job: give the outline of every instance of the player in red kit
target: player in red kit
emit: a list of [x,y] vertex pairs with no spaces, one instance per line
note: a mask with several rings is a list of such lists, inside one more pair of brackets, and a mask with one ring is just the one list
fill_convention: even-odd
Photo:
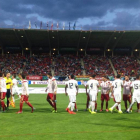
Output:
[[20,111],[17,112],[17,114],[23,113],[22,112],[23,105],[24,101],[30,108],[31,106],[32,111],[31,109],[31,113],[33,113],[34,109],[32,105],[28,100],[29,96],[28,86],[28,82],[25,78],[25,75],[22,74],[21,76],[22,82],[21,80],[22,86],[22,91],[20,101]]
[[110,87],[110,81],[107,80],[109,79],[105,76],[104,75],[102,83],[100,83],[101,89],[102,87],[101,94],[101,108],[100,112],[104,111],[103,110],[103,108],[104,100],[106,100],[106,112],[110,111],[108,110],[108,106],[109,97]]
[[5,88],[6,90],[6,82],[4,78],[2,77],[3,75],[4,74],[0,73],[0,102],[2,109],[3,107],[3,113],[5,110],[5,105],[3,100],[5,99],[6,93]]
[[48,79],[49,77],[48,81],[48,85],[46,90],[44,91],[48,93],[47,98],[47,100],[52,107],[53,108],[52,113],[56,113],[57,112],[56,103],[56,98],[57,88],[57,84],[56,79],[51,75],[53,74],[49,73],[47,75]]
[[[127,106],[127,102],[128,100],[130,106],[131,102],[131,97],[132,95],[131,88],[132,90],[131,85],[131,81],[130,81],[128,76],[125,76],[125,81],[123,83],[123,99],[125,106],[126,111],[128,109]],[[131,107],[131,111],[132,113],[132,109]]]

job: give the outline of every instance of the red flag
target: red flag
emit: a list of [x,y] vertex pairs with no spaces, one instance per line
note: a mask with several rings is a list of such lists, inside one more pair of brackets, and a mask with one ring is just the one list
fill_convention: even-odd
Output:
[[51,25],[51,31],[53,28],[53,22]]

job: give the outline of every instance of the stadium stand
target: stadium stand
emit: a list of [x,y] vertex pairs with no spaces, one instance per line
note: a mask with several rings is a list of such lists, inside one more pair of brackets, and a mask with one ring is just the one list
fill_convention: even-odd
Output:
[[88,75],[95,74],[98,76],[111,75],[113,76],[114,74],[110,64],[107,57],[99,56],[95,55],[95,56],[86,55],[88,56],[86,56],[83,58],[84,62],[84,67],[86,71],[87,76]]
[[113,64],[115,69],[116,69],[117,73],[123,73],[125,75],[129,75],[133,76],[139,73],[140,73],[140,65],[138,63],[137,58],[133,57],[123,56],[115,56],[111,58]]
[[[44,55],[38,55],[30,57],[30,56],[12,55],[7,55],[3,56],[0,56],[0,71],[3,72],[9,72],[12,74],[18,74],[22,72],[26,74],[27,75],[32,75],[30,76],[36,75],[43,76],[47,74],[48,72],[52,72],[53,69],[54,71],[54,75],[57,76],[66,76],[70,74],[79,75],[83,75],[84,70],[86,75],[90,75],[95,74],[100,77],[104,75],[114,76],[114,73],[111,66],[109,62],[109,58],[107,57],[96,55],[87,55],[82,58],[84,66],[82,66],[81,62],[81,58],[80,56],[68,55],[60,55],[52,57]],[[134,76],[132,75],[140,74],[140,66],[138,62],[138,59],[134,57],[122,56],[115,56],[110,58],[111,61],[117,73],[122,73],[125,75],[129,75]]]
[[[38,76],[46,75],[47,72],[53,72],[54,75],[66,76],[68,74],[83,75],[88,75],[95,74],[101,76],[105,74],[110,75],[114,75],[114,71],[118,73],[122,73],[130,75],[139,74],[140,72],[140,68],[138,62],[140,59],[131,56],[140,56],[140,37],[140,31],[81,31],[77,30],[73,31],[65,30],[38,30],[30,29],[32,30],[24,29],[0,29],[0,55],[0,71],[5,72],[9,71],[13,74],[23,72],[28,75],[40,75]],[[12,55],[19,53],[21,55]],[[112,69],[113,65],[115,67]]]
[[52,60],[51,57],[47,56],[39,55],[41,56],[34,56],[30,57],[28,56],[24,57],[26,56],[16,55],[7,55],[5,56],[1,56],[0,59],[1,64],[0,67],[1,72],[10,72],[12,74],[17,74],[21,73],[21,71],[26,74],[29,75],[38,75],[43,76],[41,75],[46,75],[46,73],[51,71],[52,64]]
[[55,76],[66,76],[70,74],[79,75],[83,75],[83,72],[82,72],[84,68],[83,68],[81,64],[80,57],[75,56],[71,55],[62,55],[64,56],[58,55],[60,56],[57,56],[53,59],[55,59],[55,63],[54,68]]
[[52,65],[52,61],[51,57],[42,55],[38,56],[33,56],[26,59],[25,67],[23,69],[23,73],[27,74],[28,75],[37,75],[42,76],[47,74],[47,72],[51,72]]
[[11,72],[11,74],[14,74],[22,72],[21,71],[24,67],[24,63],[26,60],[27,59],[23,56],[15,55],[10,56],[12,55],[7,55],[3,56],[0,56],[0,63],[1,61],[0,67],[0,71],[3,72]]

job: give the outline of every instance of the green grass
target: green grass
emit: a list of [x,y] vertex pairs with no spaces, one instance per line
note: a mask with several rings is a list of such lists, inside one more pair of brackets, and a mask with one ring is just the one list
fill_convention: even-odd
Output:
[[[68,114],[65,110],[68,104],[68,97],[63,94],[57,94],[57,107],[58,113],[51,113],[51,108],[46,101],[46,94],[31,94],[29,100],[37,110],[33,113],[30,113],[31,109],[24,103],[23,110],[23,114],[15,114],[19,109],[19,99],[16,103],[16,108],[9,107],[11,108],[8,112],[0,114],[0,127],[1,125],[0,133],[0,140],[8,140],[6,139],[14,140],[46,140],[44,139],[51,140],[69,140],[73,139],[78,140],[89,140],[93,139],[106,140],[128,140],[139,139],[140,127],[139,123],[140,121],[140,114],[136,113],[135,114],[136,106],[135,104],[133,108],[133,113],[129,114],[119,114],[115,112],[112,115],[110,112],[106,113],[105,111],[101,113],[99,112],[96,114],[92,115],[88,112],[84,112],[86,101],[86,94],[79,94],[77,97],[77,106],[79,111],[74,115]],[[100,93],[98,96],[98,112],[100,109]],[[112,98],[109,103],[110,108],[114,103]],[[122,101],[122,110],[124,110],[124,104]]]

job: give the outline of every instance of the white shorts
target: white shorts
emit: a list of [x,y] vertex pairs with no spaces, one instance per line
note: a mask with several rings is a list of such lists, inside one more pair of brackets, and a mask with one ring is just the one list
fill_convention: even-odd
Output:
[[26,90],[22,89],[21,94],[23,95],[27,95],[25,94],[29,95],[29,91],[28,88],[26,93]]
[[121,94],[114,94],[114,98],[116,102],[121,102]]
[[89,93],[90,101],[96,101],[97,99],[97,91],[95,91],[89,90]]
[[68,95],[76,95],[76,91],[74,90],[69,90],[67,91]]
[[113,98],[112,93],[110,91],[109,96],[111,98]]
[[97,95],[93,95],[89,94],[90,100],[91,101],[96,101],[97,99]]
[[138,93],[133,93],[132,100],[132,102],[135,102],[140,103],[140,94],[139,93],[137,94]]
[[69,95],[69,101],[72,102],[76,102],[76,95]]
[[17,86],[16,88],[12,88],[12,94],[19,94],[19,90]]

